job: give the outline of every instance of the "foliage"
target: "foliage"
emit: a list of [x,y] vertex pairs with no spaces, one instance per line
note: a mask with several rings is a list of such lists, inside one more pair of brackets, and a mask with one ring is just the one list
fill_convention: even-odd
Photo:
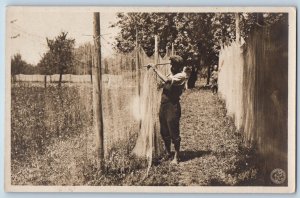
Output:
[[173,18],[177,15],[174,13],[122,13],[117,14],[119,21],[114,25],[120,27],[121,30],[119,34],[116,39],[116,45],[118,50],[122,52],[128,52],[132,51],[135,47],[135,41],[137,40],[138,42],[144,49],[149,56],[154,53],[154,35],[158,35],[160,38],[160,43],[159,50],[165,52],[166,46],[170,47],[170,45],[174,40],[176,38],[177,32]]
[[177,54],[181,55],[186,60],[192,60],[203,65],[209,65],[216,64],[218,60],[218,55],[221,45],[227,45],[236,38],[235,32],[236,30],[236,15],[239,19],[240,35],[245,39],[249,36],[249,32],[260,22],[262,26],[266,24],[271,25],[286,19],[286,15],[279,13],[238,13],[237,15],[234,13],[118,13],[117,16],[120,20],[112,26],[117,26],[121,29],[119,34],[116,38],[116,49],[122,52],[129,52],[135,49],[136,41],[141,45],[148,55],[154,54],[154,35],[159,36],[159,51],[162,56],[166,52],[166,48],[170,49],[173,42]]
[[40,73],[40,72],[39,68],[27,63],[24,59],[23,61],[21,54],[17,53],[11,59],[11,75],[24,74],[33,74]]
[[[68,61],[68,66],[64,68],[64,72],[63,73],[73,74],[78,75],[91,74],[92,70],[92,55],[94,50],[93,46],[89,43],[85,43],[76,48],[71,49],[72,53],[69,60]],[[59,69],[55,63],[55,58],[54,53],[52,53],[49,49],[43,56],[37,66],[40,68],[42,74],[49,75],[60,73]]]
[[71,72],[73,74],[81,75],[86,74],[91,74],[92,72],[92,57],[94,50],[94,48],[92,44],[88,43],[85,43],[74,49],[73,68]]
[[47,44],[49,48],[50,57],[53,58],[51,60],[50,66],[54,66],[53,70],[61,75],[65,73],[69,73],[72,69],[74,57],[73,53],[75,44],[75,39],[73,39],[67,38],[68,33],[66,32],[61,32],[58,36],[53,39],[46,38],[47,40]]
[[38,64],[37,65],[38,68],[40,68],[42,74],[47,75],[51,75],[56,73],[56,71],[54,63],[54,55],[49,51],[45,53],[44,54],[42,58]]

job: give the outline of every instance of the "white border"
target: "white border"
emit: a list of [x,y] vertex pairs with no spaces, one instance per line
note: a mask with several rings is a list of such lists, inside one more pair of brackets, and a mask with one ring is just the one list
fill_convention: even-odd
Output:
[[[296,7],[107,7],[92,7],[88,6],[84,7],[66,6],[57,7],[51,6],[46,7],[28,6],[12,6],[7,8],[6,13],[6,91],[6,98],[5,137],[5,191],[8,192],[128,192],[175,193],[291,193],[295,192],[295,184],[296,174],[295,170],[296,148],[296,124],[295,120],[296,116]],[[289,63],[288,74],[288,157],[288,187],[271,187],[255,186],[247,187],[235,186],[231,187],[205,186],[186,186],[188,187],[176,186],[165,187],[159,186],[85,186],[23,186],[11,185],[10,153],[11,151],[10,143],[11,119],[10,111],[11,107],[11,91],[10,66],[10,57],[8,56],[10,51],[10,40],[8,36],[10,32],[8,24],[9,12],[22,12],[23,9],[29,10],[33,12],[49,11],[72,12],[121,12],[195,12],[203,13],[212,12],[285,12],[289,13],[289,38],[288,59]]]

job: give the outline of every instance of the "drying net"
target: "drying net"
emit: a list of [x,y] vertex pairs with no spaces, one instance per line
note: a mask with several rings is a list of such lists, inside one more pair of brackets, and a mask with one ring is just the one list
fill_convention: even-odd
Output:
[[[159,121],[158,116],[160,101],[160,97],[163,90],[159,88],[159,84],[162,83],[160,79],[159,80],[155,73],[152,69],[144,69],[143,74],[143,80],[141,84],[142,86],[140,98],[140,102],[139,106],[140,110],[141,126],[136,144],[133,150],[133,153],[138,156],[147,159],[148,163],[149,168],[154,157],[159,157],[162,151],[162,145],[159,133]],[[164,58],[148,57],[143,50],[140,50],[140,59],[143,66],[152,63],[165,63],[169,62],[167,54]],[[162,73],[166,75],[170,72],[170,65],[157,65],[157,69]]]
[[[132,155],[141,159],[145,159],[150,168],[152,161],[160,156],[163,150],[163,144],[160,136],[159,115],[159,108],[162,89],[159,89],[158,86],[161,82],[152,69],[148,69],[144,66],[150,63],[169,63],[169,53],[162,57],[155,55],[148,57],[143,49],[139,48],[133,52],[128,54],[117,55],[113,58],[104,60],[104,68],[103,81],[104,83],[102,96],[104,101],[103,105],[104,129],[104,136],[106,153],[108,158],[110,158],[117,153],[121,153],[122,157],[128,155]],[[170,64],[165,65],[158,65],[156,68],[166,75],[170,73]],[[122,148],[125,152],[122,153]],[[114,161],[114,165],[117,163]]]

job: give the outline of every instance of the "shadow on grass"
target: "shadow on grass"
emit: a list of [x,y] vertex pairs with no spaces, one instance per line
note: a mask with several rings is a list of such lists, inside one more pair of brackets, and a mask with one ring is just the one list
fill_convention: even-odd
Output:
[[198,158],[211,153],[211,151],[209,150],[205,150],[207,151],[181,151],[180,154],[180,161],[183,162],[184,162],[195,159],[196,158]]
[[200,86],[197,86],[196,89],[199,90],[211,90],[211,85],[204,85]]

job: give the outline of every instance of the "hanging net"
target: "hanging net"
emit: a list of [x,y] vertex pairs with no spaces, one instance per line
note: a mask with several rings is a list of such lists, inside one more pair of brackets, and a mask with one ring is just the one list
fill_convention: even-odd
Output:
[[[138,48],[131,53],[125,54],[119,54],[109,59],[103,60],[103,94],[102,92],[103,102],[104,136],[106,158],[111,159],[107,162],[113,162],[108,166],[118,166],[117,164],[124,163],[126,156],[133,156],[147,161],[148,167],[150,167],[153,160],[159,158],[163,150],[163,146],[159,129],[159,112],[160,100],[162,89],[158,89],[158,85],[163,82],[155,75],[152,69],[148,69],[144,66],[150,63],[169,63],[169,55],[167,54],[163,58],[159,56],[154,56],[148,57],[142,48]],[[170,64],[158,65],[156,68],[166,75],[170,73]]]
[[[143,80],[141,83],[141,87],[140,104],[141,126],[136,144],[132,152],[137,156],[147,159],[148,163],[148,168],[150,167],[152,162],[153,158],[158,158],[162,152],[162,141],[160,137],[159,130],[159,108],[162,90],[158,88],[159,84],[163,82],[159,79],[153,69],[143,69]],[[140,49],[139,55],[141,62],[141,67],[142,67],[150,63],[154,63],[156,64],[161,63],[165,63],[169,62],[169,58],[167,55],[163,58],[156,56],[148,57],[144,51]],[[158,65],[156,66],[159,71],[165,75],[168,75],[170,71],[170,64],[164,65]]]

